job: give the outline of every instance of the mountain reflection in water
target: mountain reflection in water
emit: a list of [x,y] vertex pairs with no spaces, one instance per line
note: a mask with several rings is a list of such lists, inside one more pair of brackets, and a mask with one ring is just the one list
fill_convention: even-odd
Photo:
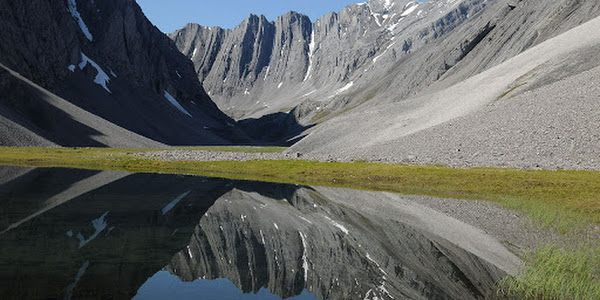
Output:
[[46,299],[50,298],[91,299],[198,299],[202,295],[211,299],[472,299],[497,298],[495,282],[514,270],[520,260],[482,231],[395,194],[185,176],[64,169],[31,169],[0,166],[0,299]]

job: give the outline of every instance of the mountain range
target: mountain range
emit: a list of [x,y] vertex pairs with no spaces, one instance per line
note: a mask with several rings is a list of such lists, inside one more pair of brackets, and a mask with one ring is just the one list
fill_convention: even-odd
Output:
[[394,162],[541,167],[600,168],[593,159],[599,147],[597,95],[600,36],[600,3],[592,0],[432,0],[425,2],[402,0],[373,0],[349,6],[315,20],[294,11],[272,20],[253,14],[232,30],[191,24],[166,36],[150,23],[134,0],[26,2],[5,0],[0,3],[2,24],[0,52],[0,144],[7,145],[146,147],[211,144],[288,144],[291,151],[319,159],[364,159]]

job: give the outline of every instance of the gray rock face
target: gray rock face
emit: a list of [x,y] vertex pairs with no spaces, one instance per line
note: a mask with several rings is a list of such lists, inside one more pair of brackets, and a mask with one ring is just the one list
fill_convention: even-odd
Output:
[[[387,68],[374,65],[385,55],[392,55],[396,61],[428,43],[445,35],[484,7],[487,0],[466,1],[460,4],[445,0],[420,3],[413,1],[385,1],[373,0],[362,4],[351,5],[338,13],[330,13],[312,23],[306,16],[292,12],[277,18],[274,22],[267,21],[265,17],[251,16],[236,28],[227,30],[216,27],[209,28],[192,23],[170,35],[178,48],[194,62],[198,76],[220,108],[236,118],[249,117],[259,117],[266,114],[287,111],[303,102],[335,98],[352,87],[355,79],[365,77],[365,73],[383,73]],[[347,105],[338,104],[340,109]]]
[[[154,140],[171,144],[197,144],[228,143],[246,140],[245,135],[235,128],[231,119],[222,114],[206,94],[196,76],[192,65],[188,59],[178,52],[171,40],[162,33],[147,20],[134,0],[116,1],[61,1],[39,2],[6,0],[0,3],[0,15],[2,20],[0,60],[7,68],[20,74],[60,97],[121,127]],[[23,98],[9,99],[3,94],[0,101],[22,120],[32,120],[37,116],[25,113],[36,107],[23,107]],[[75,142],[62,145],[87,145]],[[45,118],[59,118],[56,114]]]
[[[236,28],[228,30],[191,24],[171,34],[179,50],[193,61],[199,77],[215,101],[223,111],[236,118],[257,117],[276,112],[286,112],[295,107],[294,115],[305,124],[321,120],[328,115],[373,100],[386,102],[406,99],[428,88],[438,89],[468,78],[500,63],[554,36],[585,22],[598,15],[600,8],[596,1],[549,1],[467,0],[463,1],[434,0],[426,2],[372,0],[361,4],[351,5],[338,13],[330,13],[312,23],[305,16],[291,12],[270,23],[265,18],[252,15]],[[443,84],[430,86],[442,80]]]
[[[263,287],[285,299],[298,294],[305,289],[321,299],[481,299],[495,296],[494,282],[506,274],[498,268],[514,269],[519,260],[496,241],[462,223],[441,216],[433,211],[390,194],[353,191],[338,189],[300,187],[278,197],[263,190],[259,193],[235,189],[219,198],[201,219],[188,246],[176,255],[165,269],[185,280],[225,278],[230,279],[245,293],[256,292]],[[446,231],[462,232],[463,239],[444,235]],[[468,246],[469,252],[462,249],[469,240],[478,242]],[[496,257],[499,267],[489,263]]]
[[44,147],[62,145],[124,147],[124,148],[141,147],[162,148],[164,145],[125,129],[82,109],[46,90],[11,70],[0,63],[0,97],[2,101],[0,113],[0,146],[33,146]]

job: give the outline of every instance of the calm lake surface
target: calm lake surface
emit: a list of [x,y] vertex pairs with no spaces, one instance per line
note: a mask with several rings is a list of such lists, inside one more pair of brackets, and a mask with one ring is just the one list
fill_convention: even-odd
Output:
[[264,183],[175,175],[144,174],[52,168],[38,169],[0,166],[0,299],[496,299],[495,282],[507,275],[506,262],[519,260],[485,233],[398,195],[342,189]]

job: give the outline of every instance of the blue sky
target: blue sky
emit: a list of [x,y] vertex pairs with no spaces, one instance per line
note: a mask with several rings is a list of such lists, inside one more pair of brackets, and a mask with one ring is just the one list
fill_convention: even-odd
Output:
[[233,28],[247,17],[251,13],[258,15],[262,14],[272,21],[278,16],[292,10],[308,15],[313,21],[331,11],[339,11],[347,5],[367,1],[365,0],[209,0],[136,0],[146,15],[158,28],[167,33],[175,31],[188,23],[196,23],[207,26],[218,26],[226,28]]

